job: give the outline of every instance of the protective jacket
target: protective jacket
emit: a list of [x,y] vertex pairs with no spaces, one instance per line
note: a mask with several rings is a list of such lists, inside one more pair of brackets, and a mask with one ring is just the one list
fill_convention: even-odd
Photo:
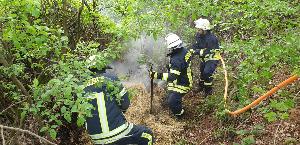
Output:
[[[113,92],[109,86],[104,84],[102,87],[97,87],[96,83],[103,82],[104,78],[107,81],[116,81],[118,80],[116,76],[106,73],[102,74],[98,74],[94,76],[91,80],[87,81],[85,91],[86,92],[91,94],[88,98],[90,103],[96,108],[92,110],[92,117],[86,119],[86,127],[90,136],[95,144],[109,144],[114,142],[120,139],[125,137],[131,130],[133,128],[133,124],[127,122],[122,112],[126,110],[129,106],[130,102],[128,97],[128,93],[124,87],[120,83],[118,86],[119,91],[117,91],[117,94],[112,94]],[[118,102],[116,98],[118,96],[121,98]]]
[[174,50],[170,55],[170,61],[168,71],[167,73],[156,73],[154,74],[154,78],[165,80],[168,82],[168,87],[166,88],[170,91],[178,92],[183,94],[188,92],[191,89],[193,81],[191,67],[191,59],[192,55],[194,52],[192,49],[188,50],[186,48],[182,47]]
[[213,35],[210,31],[206,31],[208,32],[204,35],[202,35],[198,33],[196,33],[196,42],[193,46],[193,49],[199,49],[200,51],[200,57],[204,60],[202,61],[215,60],[220,60],[220,51],[219,44],[218,40],[215,35]]

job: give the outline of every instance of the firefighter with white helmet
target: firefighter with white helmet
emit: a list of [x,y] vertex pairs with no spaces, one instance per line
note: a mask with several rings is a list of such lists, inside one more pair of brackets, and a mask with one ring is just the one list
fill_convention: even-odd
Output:
[[201,74],[200,78],[199,87],[200,91],[204,91],[205,95],[206,96],[211,95],[213,91],[212,90],[213,73],[214,73],[219,62],[221,56],[220,55],[220,51],[219,42],[217,38],[211,31],[212,27],[210,23],[207,19],[205,19],[201,18],[195,21],[194,20],[195,26],[198,30],[195,37],[196,37],[196,42],[197,43],[193,44],[193,49],[201,51],[200,52],[200,60],[201,58],[200,69]]
[[167,102],[169,107],[172,112],[176,117],[181,118],[184,112],[184,110],[182,106],[182,97],[191,89],[192,85],[192,80],[191,63],[191,59],[193,52],[193,50],[187,50],[187,49],[183,47],[183,43],[179,36],[173,33],[169,33],[165,38],[167,45],[167,47],[169,50],[168,56],[170,57],[170,61],[169,65],[168,72],[164,73],[156,72],[150,72],[150,75],[152,78],[164,80],[168,82],[167,89]]

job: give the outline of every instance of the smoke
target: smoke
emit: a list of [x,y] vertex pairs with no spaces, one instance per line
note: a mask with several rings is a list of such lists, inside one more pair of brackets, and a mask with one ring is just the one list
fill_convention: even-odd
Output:
[[[150,86],[150,80],[148,70],[150,69],[149,64],[153,64],[153,70],[161,72],[166,70],[166,66],[168,63],[168,59],[166,56],[168,50],[165,45],[165,42],[163,38],[158,38],[156,41],[153,37],[142,35],[139,39],[131,41],[127,43],[128,51],[124,55],[121,60],[112,63],[111,65],[113,68],[112,70],[108,70],[119,76],[123,83],[127,83],[142,84],[149,90]],[[161,82],[157,82],[158,84],[162,84]]]

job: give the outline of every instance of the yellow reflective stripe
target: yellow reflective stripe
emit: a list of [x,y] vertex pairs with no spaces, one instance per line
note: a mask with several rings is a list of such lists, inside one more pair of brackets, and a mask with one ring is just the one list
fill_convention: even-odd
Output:
[[204,81],[204,85],[212,85],[212,82],[209,83],[205,82]]
[[201,57],[204,53],[204,50],[206,49],[200,49],[200,55]]
[[149,140],[148,145],[152,145],[152,135],[147,133],[142,133],[141,137],[145,138]]
[[189,91],[190,89],[190,87],[183,86],[174,84],[173,83],[169,83],[168,86],[169,87],[174,87],[185,91]]
[[157,79],[158,77],[158,73],[156,72],[154,72],[154,78]]
[[127,92],[127,91],[123,86],[123,88],[119,94],[121,97],[125,95]]
[[180,89],[172,87],[168,87],[169,92],[170,91],[174,91],[180,93],[187,93],[187,91],[184,91]]
[[104,78],[102,75],[101,77],[99,77],[93,78],[87,81],[85,85],[85,87],[86,87],[96,84],[98,82],[103,82]]
[[167,81],[168,77],[168,73],[163,73],[163,78],[161,79]]
[[191,64],[190,63],[187,69],[187,74],[189,81],[190,85],[189,83],[189,87],[192,87],[193,83],[192,72],[191,68]]
[[179,75],[181,74],[181,72],[173,69],[170,69],[170,73],[176,74]]
[[188,62],[188,61],[192,55],[192,53],[194,52],[190,51],[185,55],[185,61]]
[[216,52],[220,52],[220,49],[212,49],[211,52],[218,53]]
[[126,123],[113,130],[108,133],[94,134],[89,136],[91,137],[91,138],[95,140],[103,138],[107,138],[108,137],[113,136],[125,130],[130,124],[127,122]]
[[220,52],[216,52],[214,58],[220,60],[221,59],[221,55]]
[[127,129],[123,132],[111,138],[98,140],[93,140],[93,143],[96,144],[107,144],[112,143],[122,138],[126,137],[126,135],[130,132],[133,127],[133,125],[134,124],[130,123],[128,129]]
[[179,115],[178,116],[183,114],[184,113],[184,109],[183,108],[179,114],[175,114],[175,115]]
[[206,58],[205,61],[212,60],[219,60],[221,59],[215,58]]
[[97,96],[97,100],[98,110],[100,122],[102,130],[102,133],[109,133],[109,128],[107,119],[106,110],[105,102],[104,98],[104,94],[105,93],[101,92],[96,94]]

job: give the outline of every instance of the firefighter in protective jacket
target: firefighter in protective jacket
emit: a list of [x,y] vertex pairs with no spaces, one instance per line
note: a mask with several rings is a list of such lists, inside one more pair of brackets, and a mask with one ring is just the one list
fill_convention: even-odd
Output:
[[220,52],[219,43],[217,38],[211,31],[210,32],[211,28],[210,22],[206,19],[204,19],[200,18],[194,22],[195,26],[198,30],[196,34],[196,42],[193,46],[193,49],[198,50],[200,54],[201,63],[200,64],[200,71],[201,75],[200,78],[199,87],[201,91],[204,91],[205,95],[205,96],[213,94],[212,93],[212,88],[213,74],[215,71],[220,59]]
[[[89,134],[92,139],[94,144],[98,144],[121,145],[131,144],[146,145],[152,145],[153,135],[151,129],[144,126],[135,125],[131,123],[127,122],[125,117],[123,114],[128,108],[130,104],[130,101],[128,97],[128,93],[124,87],[118,82],[118,78],[114,75],[105,72],[105,70],[99,70],[95,67],[96,61],[95,63],[96,56],[92,56],[88,59],[89,69],[96,74],[92,78],[85,83],[85,92],[90,94],[88,98],[90,103],[94,106],[94,110],[92,110],[92,117],[86,118],[86,128]],[[108,85],[104,83],[107,81],[117,85],[113,86],[117,88],[117,93]]]
[[167,46],[169,50],[168,56],[170,57],[169,69],[167,73],[151,72],[150,73],[150,74],[152,78],[164,80],[168,82],[167,87],[167,100],[169,108],[176,117],[181,118],[184,112],[184,110],[182,106],[182,97],[191,89],[192,85],[192,80],[191,63],[190,63],[193,52],[194,53],[192,49],[188,50],[187,49],[183,47],[183,43],[180,39],[176,34],[171,33],[166,36],[166,38]]

